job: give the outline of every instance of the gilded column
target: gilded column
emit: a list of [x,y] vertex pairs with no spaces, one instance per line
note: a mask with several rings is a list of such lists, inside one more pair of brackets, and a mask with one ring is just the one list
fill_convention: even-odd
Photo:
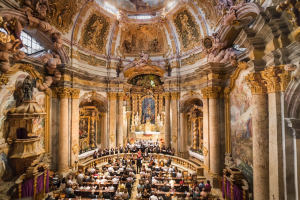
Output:
[[221,87],[215,86],[212,86],[202,89],[202,93],[203,93],[205,98],[209,98],[209,107],[208,105],[209,113],[209,147],[210,155],[209,153],[210,159],[209,157],[210,163],[210,171],[212,175],[219,175],[221,172],[221,166],[220,159],[221,161],[220,148],[220,141],[219,128],[218,119],[219,117],[218,112],[219,114],[218,107],[218,99],[220,95]]
[[78,161],[79,147],[79,98],[80,90],[78,89],[72,89],[71,92],[72,103],[71,107],[72,111],[71,122],[71,166],[75,167],[75,161]]
[[118,123],[117,127],[118,125],[117,136],[117,145],[120,146],[118,145],[123,145],[124,136],[123,133],[123,103],[124,93],[118,93]]
[[265,200],[269,199],[269,149],[268,110],[268,106],[267,89],[262,78],[260,73],[253,72],[244,77],[249,86],[251,90],[252,94],[252,117],[253,139],[253,191],[255,200]]
[[108,143],[110,148],[116,146],[116,105],[117,93],[109,92],[108,91],[107,95],[109,102],[109,143]]
[[[197,141],[198,135],[197,118],[196,116],[192,116],[192,124],[193,130],[192,128],[193,134],[193,145],[192,145],[194,150],[198,149],[197,148]],[[194,115],[196,114],[191,114]]]
[[165,104],[165,145],[168,147],[170,145],[171,139],[171,135],[170,118],[170,93],[166,92],[165,94],[164,92]]
[[178,135],[179,131],[178,122],[178,101],[180,97],[180,93],[178,92],[171,92],[172,111],[172,148],[174,148],[176,153],[178,152]]
[[69,107],[68,103],[68,99],[70,95],[71,88],[63,87],[59,87],[55,89],[60,99],[60,103],[59,124],[59,135],[58,150],[59,148],[58,155],[58,169],[59,173],[63,173],[68,171],[69,169],[69,162],[68,164],[69,156],[68,136],[69,126],[69,115],[68,111]]
[[277,67],[270,67],[260,73],[266,82],[267,86],[268,97],[269,111],[269,182],[273,184],[270,187],[270,198],[280,199],[284,199],[284,187],[283,160],[283,156],[282,125],[282,121],[281,104],[282,106],[281,94],[285,89],[286,84],[289,80],[288,74],[283,68]]

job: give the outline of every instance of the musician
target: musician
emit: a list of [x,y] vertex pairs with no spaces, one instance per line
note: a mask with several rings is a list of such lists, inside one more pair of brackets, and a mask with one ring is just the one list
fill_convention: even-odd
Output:
[[114,148],[112,147],[110,151],[110,155],[113,155],[114,153]]
[[123,148],[120,144],[119,151],[121,153],[123,153]]
[[115,154],[118,154],[118,147],[116,147],[115,150]]

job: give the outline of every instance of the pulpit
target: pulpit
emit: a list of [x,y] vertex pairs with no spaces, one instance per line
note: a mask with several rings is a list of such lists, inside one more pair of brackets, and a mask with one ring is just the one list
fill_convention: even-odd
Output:
[[43,145],[43,142],[41,137],[34,127],[40,120],[46,117],[46,113],[43,107],[37,104],[37,102],[33,100],[26,100],[18,107],[12,109],[8,115],[8,118],[10,126],[10,130],[7,141],[8,143],[13,145],[12,155],[10,157],[17,174],[21,174],[25,172],[26,168],[29,167],[30,163],[34,160],[41,154],[45,152]]

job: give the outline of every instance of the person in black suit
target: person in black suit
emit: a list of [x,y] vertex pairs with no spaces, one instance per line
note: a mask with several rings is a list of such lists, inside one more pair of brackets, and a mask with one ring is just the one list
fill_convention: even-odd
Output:
[[111,199],[111,194],[110,193],[106,191],[106,192],[103,193],[103,198],[106,199]]
[[139,169],[141,169],[142,165],[142,161],[140,157],[138,158],[137,159],[137,164],[136,162],[137,168],[137,173],[139,173]]
[[96,194],[95,196],[94,192],[93,192],[89,194],[89,198],[91,199],[95,199],[96,198]]
[[162,191],[165,192],[169,192],[170,189],[169,188],[166,184],[165,182],[163,188],[162,186]]

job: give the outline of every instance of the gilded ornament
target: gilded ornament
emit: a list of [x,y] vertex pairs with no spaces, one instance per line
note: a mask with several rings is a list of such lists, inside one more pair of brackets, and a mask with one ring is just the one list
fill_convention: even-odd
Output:
[[202,94],[204,99],[208,99],[207,98],[211,99],[215,99],[220,97],[221,87],[217,86],[208,86],[210,87],[203,88],[201,91]]
[[64,1],[58,0],[49,0],[50,13],[49,11],[47,17],[53,26],[54,26],[64,34],[64,33],[68,33],[73,24],[73,20],[75,16],[82,7],[85,2],[85,0],[62,0]]
[[206,157],[208,153],[208,149],[205,147],[203,147],[203,155]]
[[262,94],[267,93],[266,81],[262,78],[261,74],[257,72],[253,72],[245,76],[245,81],[246,81],[248,85],[251,90],[252,94]]
[[55,88],[55,89],[59,98],[63,99],[64,98],[69,98],[71,96],[71,92],[72,88],[64,87],[59,87]]
[[176,100],[180,99],[180,92],[171,92],[171,98],[172,100]]
[[73,154],[77,155],[75,154],[79,152],[78,149],[79,151],[79,145],[78,144],[74,144],[72,148],[73,152]]
[[199,27],[200,27],[194,17],[188,10],[186,7],[182,7],[182,8],[178,10],[173,19],[179,38],[180,42],[181,52],[186,52],[197,47],[201,45],[201,39],[202,37],[201,32]]
[[279,74],[278,75],[280,79],[280,81],[281,91],[285,91],[288,85],[291,80],[291,77],[289,73],[284,68],[284,66],[280,66],[281,70],[282,68],[282,72],[283,73]]
[[173,135],[172,138],[173,143],[176,143],[177,141],[177,136],[175,135]]
[[163,95],[166,100],[170,100],[171,97],[169,92],[165,92]]
[[9,79],[9,77],[5,76],[6,75],[2,73],[2,75],[0,77],[0,93],[2,88],[1,85],[6,85],[8,83]]
[[282,70],[278,67],[270,67],[266,69],[265,70],[260,72],[262,77],[266,82],[266,85],[268,93],[272,93],[281,91],[280,79],[279,74],[283,73],[282,72]]
[[202,53],[203,52],[199,52],[199,53],[191,55],[187,58],[181,60],[181,66],[190,65],[194,64],[199,60],[205,57]]
[[115,134],[110,134],[110,139],[112,143],[114,142],[115,138]]
[[83,61],[88,62],[88,64],[92,65],[93,66],[102,66],[106,67],[107,62],[104,60],[99,59],[94,56],[90,55],[87,55],[82,53],[78,51],[79,52],[75,52],[74,57],[75,58],[76,58]]
[[72,99],[79,99],[80,91],[80,89],[76,89],[72,88],[70,92],[71,92],[71,95]]
[[171,69],[178,68],[180,68],[180,61],[172,61],[171,65]]
[[89,17],[86,21],[81,31],[82,35],[79,41],[79,44],[83,47],[100,54],[106,54],[106,50],[107,38],[109,34],[110,24],[110,19],[102,14],[98,11],[94,11]]

